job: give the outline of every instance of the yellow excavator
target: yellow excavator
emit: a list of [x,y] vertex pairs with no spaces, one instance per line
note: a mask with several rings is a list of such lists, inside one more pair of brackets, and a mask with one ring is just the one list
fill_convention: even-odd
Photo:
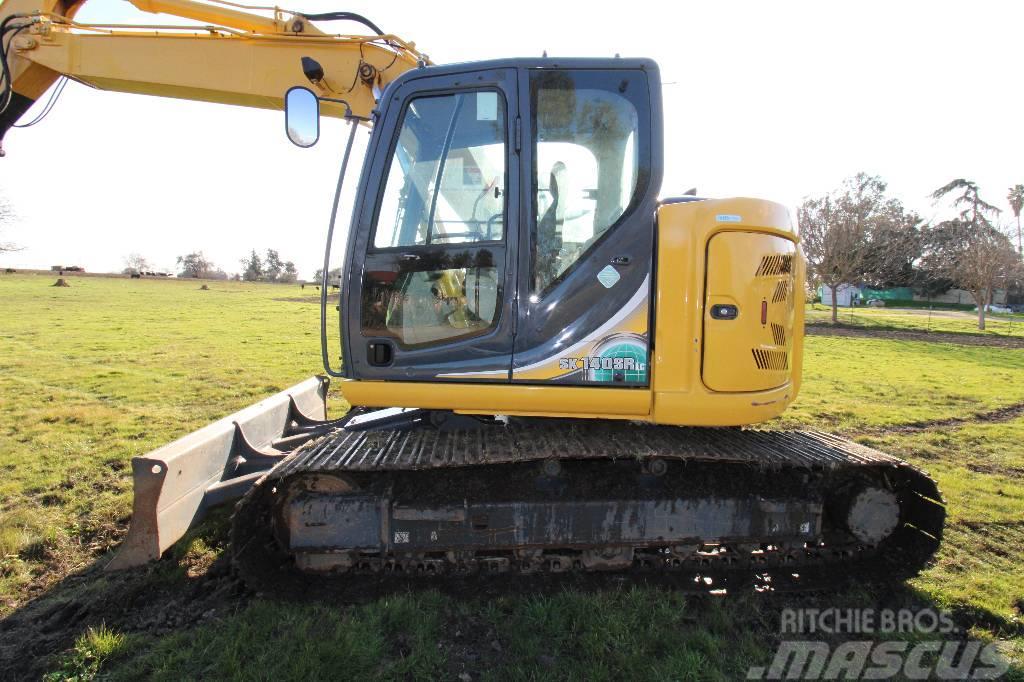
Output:
[[[128,0],[141,10],[189,19],[189,26],[111,26],[75,22],[84,0],[4,0],[0,6],[2,50],[1,136],[62,76],[101,89],[284,110],[287,137],[301,147],[317,143],[320,115],[345,118],[351,126],[333,206],[336,215],[357,126],[373,129],[358,182],[337,299],[328,294],[335,217],[329,227],[321,291],[321,351],[326,372],[132,461],[135,493],[131,530],[110,568],[126,568],[156,559],[212,506],[238,499],[230,537],[235,564],[245,579],[262,586],[327,574],[424,577],[607,571],[666,574],[717,586],[737,575],[762,587],[836,574],[902,579],[921,570],[938,548],[944,521],[944,504],[932,478],[897,458],[828,434],[748,428],[781,414],[798,394],[802,367],[804,268],[797,231],[786,208],[765,200],[661,197],[664,119],[658,66],[647,59],[509,59],[438,66],[410,43],[349,12],[310,14],[206,0]],[[354,409],[338,419],[327,419],[325,397],[330,377]],[[324,27],[334,21],[356,22],[360,35],[329,34]],[[338,347],[328,342],[328,326],[339,330]]]

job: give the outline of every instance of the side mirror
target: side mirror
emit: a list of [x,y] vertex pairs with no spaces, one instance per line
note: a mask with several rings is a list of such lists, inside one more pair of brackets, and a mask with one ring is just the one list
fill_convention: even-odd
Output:
[[312,147],[318,141],[320,132],[319,119],[319,99],[311,90],[296,85],[288,90],[285,97],[286,131],[289,140],[295,145],[305,148]]

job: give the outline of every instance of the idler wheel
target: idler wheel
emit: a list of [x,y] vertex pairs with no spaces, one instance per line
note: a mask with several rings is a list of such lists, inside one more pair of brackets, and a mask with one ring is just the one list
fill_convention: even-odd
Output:
[[871,486],[862,488],[849,498],[845,516],[845,524],[850,533],[861,542],[871,545],[877,544],[889,537],[896,530],[900,520],[900,505],[895,492]]

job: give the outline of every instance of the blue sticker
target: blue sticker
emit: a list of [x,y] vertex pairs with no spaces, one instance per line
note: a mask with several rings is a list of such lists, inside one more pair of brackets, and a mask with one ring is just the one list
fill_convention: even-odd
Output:
[[602,285],[607,288],[610,288],[616,284],[620,279],[620,275],[616,269],[609,264],[598,273],[597,278]]
[[718,214],[716,217],[717,222],[739,223],[742,222],[742,217],[738,215],[728,214]]

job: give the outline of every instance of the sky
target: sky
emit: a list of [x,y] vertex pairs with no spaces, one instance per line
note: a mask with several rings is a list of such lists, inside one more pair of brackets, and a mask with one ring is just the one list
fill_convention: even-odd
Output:
[[[638,56],[657,60],[664,85],[666,164],[662,196],[677,195],[692,187],[708,197],[755,196],[795,206],[803,197],[828,191],[859,170],[882,176],[893,195],[928,219],[943,216],[945,209],[927,199],[932,190],[959,176],[977,181],[985,198],[1003,208],[1008,222],[1007,187],[1024,181],[1024,137],[1021,69],[1024,39],[1024,3],[1000,1],[951,2],[877,1],[615,3],[524,0],[495,6],[480,2],[390,3],[289,0],[297,11],[317,12],[341,9],[363,13],[389,32],[413,41],[437,63],[516,57]],[[20,244],[22,251],[0,255],[0,267],[48,267],[53,264],[81,264],[91,271],[119,271],[128,253],[142,253],[155,267],[171,269],[177,256],[200,249],[222,269],[235,273],[248,250],[274,248],[298,266],[301,277],[311,278],[320,261],[345,133],[343,122],[325,119],[320,143],[308,150],[292,146],[283,135],[283,113],[99,91],[70,82],[57,106],[41,125],[8,132],[0,165],[0,192],[18,215],[0,239]],[[84,22],[183,23],[178,19],[142,13],[120,0],[91,0],[76,19]],[[341,224],[346,226],[351,193],[343,200]],[[359,163],[350,168],[349,189],[356,184]],[[347,24],[331,24],[340,32],[354,30]],[[369,133],[360,131],[357,153]]]

